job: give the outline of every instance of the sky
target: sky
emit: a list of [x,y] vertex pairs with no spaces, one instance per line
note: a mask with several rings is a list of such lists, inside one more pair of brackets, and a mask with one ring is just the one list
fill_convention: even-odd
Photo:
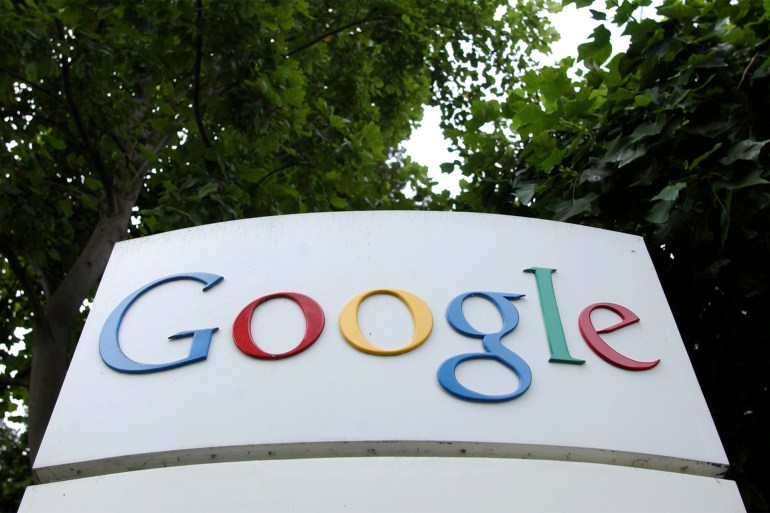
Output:
[[[455,160],[456,156],[448,150],[449,142],[444,139],[439,126],[441,114],[439,108],[426,106],[421,125],[404,144],[407,154],[415,161],[427,167],[431,177],[439,183],[437,191],[448,190],[455,196],[459,191],[459,181],[461,174],[458,170],[449,175],[440,172],[440,164]],[[551,21],[560,36],[560,40],[552,45],[552,54],[543,57],[542,64],[554,63],[567,56],[577,57],[577,45],[587,42],[596,25],[603,23],[592,19],[588,8],[578,9],[571,3],[560,13],[550,15]],[[611,43],[614,50],[618,51],[626,47],[627,43],[615,25],[607,23],[607,27],[612,33]],[[594,2],[594,9],[604,11],[604,0]],[[654,12],[653,8],[648,8],[649,12],[644,15]]]

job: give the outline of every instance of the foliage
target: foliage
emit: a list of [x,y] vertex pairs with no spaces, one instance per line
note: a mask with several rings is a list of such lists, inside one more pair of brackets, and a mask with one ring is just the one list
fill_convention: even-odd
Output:
[[[591,11],[598,24],[589,42],[578,47],[577,64],[568,58],[557,65],[528,70],[502,99],[476,102],[462,132],[453,133],[462,154],[466,188],[458,200],[458,208],[548,218],[644,235],[732,465],[729,477],[737,480],[748,509],[768,509],[768,488],[761,468],[770,456],[767,363],[770,359],[770,305],[767,258],[770,253],[770,145],[770,99],[770,4],[759,0],[665,0],[658,9],[659,21],[642,18],[636,10],[650,1],[628,1],[608,3],[608,11]],[[626,52],[611,56],[608,19],[624,28],[631,44]]]
[[15,431],[4,424],[0,424],[0,511],[16,511],[20,500],[26,487],[32,483],[31,466],[25,446],[25,435],[20,435]]
[[[550,35],[536,14],[546,0],[530,2],[520,11],[500,1],[348,0],[291,1],[153,0],[142,2],[67,0],[0,0],[0,275],[0,387],[0,418],[13,408],[11,396],[29,405],[28,444],[34,457],[58,393],[83,317],[84,303],[94,291],[114,243],[124,238],[204,223],[254,216],[333,210],[443,207],[447,197],[432,198],[426,170],[403,156],[398,147],[421,116],[423,103],[440,104],[456,113],[453,123],[459,126],[470,111],[470,102],[496,86],[491,76],[509,73],[534,48],[545,49]],[[22,352],[14,332],[19,328],[31,329]]]

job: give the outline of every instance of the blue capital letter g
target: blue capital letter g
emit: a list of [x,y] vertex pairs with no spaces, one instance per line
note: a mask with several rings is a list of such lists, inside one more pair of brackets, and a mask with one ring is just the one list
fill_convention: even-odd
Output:
[[122,320],[131,305],[141,296],[152,288],[171,281],[180,280],[195,280],[204,284],[203,292],[207,291],[222,281],[223,277],[208,273],[189,273],[168,276],[147,284],[124,299],[112,312],[107,319],[100,334],[99,345],[100,354],[106,365],[117,371],[125,373],[150,373],[171,369],[206,359],[213,334],[218,328],[210,328],[180,332],[168,338],[173,340],[189,337],[193,339],[187,357],[173,362],[158,364],[148,364],[134,361],[124,354],[119,343],[118,334]]

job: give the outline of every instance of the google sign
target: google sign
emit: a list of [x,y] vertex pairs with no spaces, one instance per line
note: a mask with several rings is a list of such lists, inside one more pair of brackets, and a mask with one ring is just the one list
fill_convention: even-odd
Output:
[[643,240],[634,236],[559,223],[492,215],[427,212],[350,212],[251,219],[198,227],[117,243],[96,295],[34,467],[41,482],[112,472],[211,462],[352,456],[487,456],[579,461],[680,470],[714,476],[725,471],[726,458]]
[[[512,302],[521,298],[523,294],[481,291],[471,291],[458,295],[448,305],[446,315],[447,321],[458,333],[482,340],[484,352],[457,355],[443,362],[438,370],[438,381],[446,391],[462,399],[484,402],[500,402],[517,398],[526,392],[532,381],[531,367],[517,354],[503,345],[502,339],[516,328],[519,322],[519,312]],[[339,328],[346,341],[356,349],[373,355],[390,356],[410,352],[424,343],[431,333],[433,322],[431,310],[419,296],[406,291],[395,289],[375,289],[357,295],[346,304],[339,316]],[[296,292],[282,292],[263,296],[250,303],[237,314],[232,331],[234,343],[243,353],[253,358],[265,360],[288,358],[303,352],[315,343],[324,330],[325,316],[322,307],[312,298]],[[219,327],[185,331],[169,336],[172,340],[193,337],[187,358],[167,363],[151,364],[137,362],[126,356],[120,347],[118,335],[123,317],[134,302],[153,288],[174,280],[194,280],[204,284],[204,291],[211,289],[223,280],[223,276],[207,273],[190,273],[173,275],[153,281],[126,297],[110,314],[100,336],[99,347],[103,361],[114,370],[127,373],[146,373],[164,371],[206,359],[213,335]],[[396,297],[407,305],[414,321],[414,336],[408,344],[394,349],[384,349],[371,344],[359,328],[358,311],[362,300],[377,294],[388,294]],[[306,328],[304,337],[294,349],[278,354],[270,353],[261,349],[250,333],[253,313],[262,303],[277,298],[289,299],[299,306],[305,318]],[[608,333],[639,321],[638,317],[626,307],[611,303],[596,303],[586,307],[579,316],[580,331],[589,347],[608,363],[629,370],[647,370],[656,366],[660,361],[640,362],[627,357],[614,350],[600,337],[600,333]],[[468,360],[490,359],[503,365],[517,375],[519,382],[517,390],[503,395],[490,395],[473,391],[462,385],[454,372],[457,367]],[[571,356],[565,340],[554,294],[551,276],[555,269],[534,267],[524,270],[536,276],[551,355],[550,362],[580,364],[586,363]],[[470,297],[481,297],[492,303],[502,317],[502,327],[498,332],[486,333],[479,331],[468,322],[462,308],[464,300]],[[598,330],[592,325],[591,312],[599,308],[613,311],[622,318],[617,324]]]

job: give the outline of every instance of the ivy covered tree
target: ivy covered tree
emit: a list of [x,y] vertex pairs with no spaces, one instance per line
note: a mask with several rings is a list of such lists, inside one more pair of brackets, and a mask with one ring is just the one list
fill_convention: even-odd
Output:
[[[442,104],[453,111],[458,126],[470,110],[470,102],[496,86],[490,76],[512,74],[516,63],[527,60],[532,49],[545,50],[550,34],[537,14],[545,0],[514,9],[503,1],[339,0],[302,1],[149,0],[142,2],[67,0],[0,0],[0,275],[0,421],[16,410],[12,398],[29,405],[28,427],[22,438],[3,428],[2,480],[7,484],[18,475],[5,449],[17,453],[29,442],[30,457],[34,458],[56,399],[86,310],[114,243],[125,238],[209,222],[265,215],[348,209],[441,207],[443,198],[432,198],[426,170],[405,158],[398,148],[420,118],[424,103]],[[30,329],[22,345],[16,335]],[[12,420],[27,422],[24,414]],[[416,193],[405,197],[407,186]]]
[[[607,1],[607,9],[591,11],[597,25],[589,41],[577,48],[577,59],[564,59],[560,64],[528,70],[520,80],[511,81],[507,94],[496,99],[477,100],[462,130],[448,130],[461,154],[465,188],[457,202],[460,209],[540,217],[644,235],[731,463],[730,477],[737,481],[749,510],[768,510],[768,490],[763,468],[770,457],[770,374],[767,370],[770,354],[770,166],[770,4],[760,0],[663,0],[656,20],[640,17],[640,8],[651,3],[644,0]],[[608,23],[622,26],[631,43],[626,51],[612,56]],[[577,0],[579,7],[593,3]]]

